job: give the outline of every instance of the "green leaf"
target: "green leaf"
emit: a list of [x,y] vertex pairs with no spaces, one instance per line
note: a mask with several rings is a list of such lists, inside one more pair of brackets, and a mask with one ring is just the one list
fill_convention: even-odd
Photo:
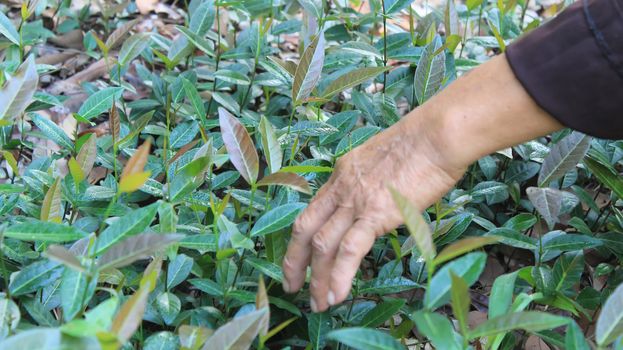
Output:
[[451,288],[451,304],[454,316],[459,323],[460,329],[462,334],[466,335],[468,331],[468,317],[471,301],[469,293],[469,288],[466,283],[462,278],[457,276],[454,272],[450,271],[451,279],[452,283]]
[[25,241],[56,242],[56,243],[76,241],[87,236],[87,233],[75,227],[52,222],[44,222],[37,220],[31,220],[26,222],[8,227],[4,232],[4,237],[13,238]]
[[206,112],[203,101],[196,88],[191,82],[183,78],[183,85],[186,95],[194,108],[195,112],[205,126],[206,123],[205,119],[206,117]]
[[406,301],[403,299],[388,299],[377,305],[372,309],[365,314],[358,326],[362,327],[375,328],[381,325],[386,321],[397,313],[398,313]]
[[373,126],[364,126],[355,130],[347,136],[342,139],[338,144],[335,150],[335,155],[340,156],[344,154],[354,148],[362,144],[381,130],[380,128]]
[[194,260],[186,255],[184,254],[179,254],[169,263],[167,271],[167,279],[166,286],[168,290],[173,288],[181,283],[188,277],[193,266]]
[[588,249],[597,247],[602,245],[603,242],[599,239],[589,236],[578,234],[565,234],[552,238],[545,243],[544,243],[542,247],[544,251],[549,250],[570,251]]
[[170,147],[174,149],[178,149],[184,146],[192,141],[199,132],[199,124],[195,121],[188,123],[180,123],[171,131],[170,136]]
[[384,10],[386,15],[389,15],[398,12],[403,9],[409,6],[413,1],[414,0],[385,0],[383,4],[384,4]]
[[280,169],[279,172],[284,172],[301,173],[305,174],[306,173],[319,173],[332,172],[334,168],[325,166],[303,165],[295,165],[293,166],[287,166]]
[[42,287],[55,282],[60,277],[62,270],[58,263],[45,260],[40,260],[23,268],[15,274],[10,283],[8,288],[12,296],[16,296],[33,292]]
[[514,272],[498,276],[495,280],[492,287],[489,300],[488,317],[491,319],[502,315],[508,312],[512,303],[513,295],[516,280],[518,273]]
[[307,314],[308,324],[308,330],[309,340],[313,350],[317,350],[324,349],[326,342],[326,338],[328,334],[332,328],[332,320],[328,312],[324,312],[322,313],[315,313]]
[[245,263],[247,263],[259,271],[263,274],[281,283],[284,279],[282,270],[280,266],[274,263],[267,261],[263,259],[252,257],[248,257],[250,258],[245,259]]
[[36,125],[45,136],[54,142],[61,147],[67,150],[73,150],[74,148],[73,142],[71,140],[67,135],[64,130],[59,127],[55,123],[48,119],[39,115],[40,114],[31,113],[30,116],[35,125]]
[[62,210],[60,178],[57,178],[47,191],[42,204],[40,219],[44,222],[50,222],[61,223],[63,214]]
[[462,349],[461,344],[457,342],[457,336],[451,323],[448,319],[440,314],[424,311],[419,311],[410,316],[415,323],[419,332],[426,336],[437,349],[457,350]]
[[590,146],[591,137],[576,131],[574,131],[551,147],[550,151],[544,159],[539,175],[538,180],[539,186],[545,186],[563,176],[569,171],[575,168],[579,161],[584,157]]
[[215,55],[214,51],[213,46],[209,41],[198,35],[194,33],[188,29],[180,25],[176,25],[175,28],[186,37],[187,40],[191,42],[194,46],[208,55],[214,57]]
[[115,317],[112,324],[111,330],[117,337],[120,343],[124,343],[129,340],[134,333],[138,328],[142,321],[146,306],[150,290],[149,285],[142,285],[123,305]]
[[533,215],[529,213],[520,213],[504,223],[503,227],[518,231],[523,231],[527,230],[533,226],[537,223],[537,218]]
[[251,231],[251,236],[263,236],[270,233],[278,231],[291,225],[299,214],[307,205],[303,203],[290,203],[276,207],[268,211],[257,220]]
[[446,247],[435,257],[434,262],[435,265],[438,265],[453,259],[458,256],[462,255],[475,249],[481,248],[486,245],[497,243],[499,240],[499,238],[495,236],[482,236],[478,237],[468,237],[461,240],[457,241]]
[[414,206],[409,200],[393,188],[389,188],[389,190],[395,203],[399,210],[411,235],[414,239],[421,255],[429,265],[436,255],[436,249],[433,240],[433,236],[428,224],[424,219],[419,209]]
[[156,308],[160,314],[167,325],[171,325],[173,323],[180,312],[181,308],[181,301],[174,293],[164,292],[159,295],[156,299],[155,304]]
[[623,178],[619,175],[612,169],[605,166],[591,156],[589,156],[584,158],[584,163],[588,168],[599,180],[602,183],[607,187],[611,189],[619,198],[623,198]]
[[20,116],[24,111],[31,101],[37,88],[39,76],[36,69],[36,65],[34,55],[30,55],[19,67],[14,74],[0,90],[0,122],[5,121],[11,122]]
[[438,37],[426,46],[418,62],[414,78],[414,86],[416,98],[420,106],[436,93],[440,88],[445,75],[445,54],[441,53],[436,55],[435,54],[441,46],[441,39]]
[[214,73],[215,79],[221,80],[230,83],[240,85],[250,85],[250,80],[247,76],[235,71],[225,69],[221,69]]
[[208,340],[202,350],[246,349],[250,347],[253,341],[257,336],[263,323],[268,315],[268,308],[264,308],[251,312],[241,317],[235,318],[219,328]]
[[327,120],[327,124],[331,125],[337,129],[337,132],[329,134],[324,134],[320,136],[319,140],[321,145],[330,144],[339,140],[343,138],[355,125],[361,112],[355,110],[351,111],[347,111],[335,114]]
[[451,281],[450,272],[451,270],[458,276],[464,279],[468,286],[470,286],[475,283],[483,269],[486,261],[486,253],[474,252],[457,259],[443,266],[431,279],[430,286],[425,295],[424,304],[427,308],[433,310],[441,306],[446,303],[450,296]]
[[103,271],[114,268],[119,268],[130,264],[139,259],[147,259],[150,255],[154,255],[157,251],[164,248],[173,242],[178,241],[185,236],[178,234],[166,234],[144,233],[129,237],[111,246],[98,260],[98,268]]
[[265,116],[262,116],[258,127],[259,130],[261,143],[264,154],[270,173],[274,173],[280,170],[283,159],[283,152],[277,138],[275,129]]
[[0,12],[0,34],[4,35],[8,39],[16,45],[20,45],[20,37],[18,33],[10,19],[2,12]]
[[[133,35],[129,38],[125,40],[123,44],[119,53],[119,57],[118,61],[120,65],[124,66],[135,58],[144,50],[151,44],[151,34],[148,32],[142,32]],[[77,113],[88,119],[81,113],[79,112]]]
[[366,81],[374,78],[380,74],[392,68],[391,66],[389,67],[369,67],[359,68],[339,76],[332,81],[322,92],[322,98],[329,99],[334,95],[340,92],[358,85]]
[[240,173],[243,178],[250,184],[255,184],[258,176],[259,168],[259,160],[258,155],[252,140],[247,131],[241,123],[225,109],[219,107],[218,111],[219,115],[219,124],[221,128],[223,141],[226,147],[232,163]]
[[86,178],[90,173],[93,168],[97,155],[97,138],[96,134],[92,134],[85,142],[82,146],[76,158],[76,160]]
[[494,236],[498,238],[499,242],[517,248],[525,249],[529,250],[533,250],[537,249],[537,241],[533,238],[511,229],[505,228],[497,228],[488,232],[486,236]]
[[123,92],[123,87],[108,87],[90,95],[82,105],[78,111],[78,114],[85,119],[89,120],[102,114],[110,109],[114,101],[120,98]]
[[309,97],[313,89],[314,89],[320,78],[324,62],[325,52],[325,42],[324,33],[321,31],[313,40],[305,50],[297,67],[292,87],[292,99],[295,105],[299,104]]
[[380,295],[398,293],[403,291],[410,290],[421,286],[413,281],[404,277],[398,276],[400,277],[386,278],[376,278],[361,284],[358,290],[359,294],[375,294]]
[[215,4],[213,0],[205,0],[192,12],[189,24],[189,28],[191,31],[199,36],[203,36],[207,33],[214,23],[216,10],[215,8]]
[[582,331],[575,321],[571,321],[568,325],[565,336],[565,349],[584,350],[589,350],[591,349],[586,340]]
[[65,268],[62,274],[60,289],[61,303],[63,310],[63,316],[66,322],[74,319],[79,312],[87,305],[95,291],[95,287],[97,283],[97,278],[91,279],[88,278],[86,273],[67,268]]
[[595,332],[595,336],[597,343],[601,346],[605,346],[613,342],[617,338],[623,334],[623,312],[620,311],[623,310],[623,284],[620,284],[610,295],[603,305],[602,310],[597,320]]
[[353,327],[351,328],[343,328],[338,330],[334,330],[325,335],[328,339],[336,341],[355,349],[366,350],[402,350],[405,348],[398,341],[388,334],[380,330],[365,328]]
[[568,318],[554,315],[548,313],[535,311],[526,311],[524,312],[508,313],[504,315],[488,320],[477,327],[470,334],[470,339],[480,338],[519,329],[530,332],[534,332],[549,329],[553,329],[568,324],[570,320]]
[[135,235],[144,231],[148,227],[154,218],[158,208],[158,203],[155,203],[146,207],[131,211],[131,212],[124,216],[119,218],[115,221],[103,231],[102,231],[98,237],[96,247],[96,254],[102,254],[108,249],[116,243],[129,236]]
[[9,299],[4,295],[0,295],[0,342],[8,335],[15,330],[19,323],[21,318],[21,314],[18,306],[13,300]]

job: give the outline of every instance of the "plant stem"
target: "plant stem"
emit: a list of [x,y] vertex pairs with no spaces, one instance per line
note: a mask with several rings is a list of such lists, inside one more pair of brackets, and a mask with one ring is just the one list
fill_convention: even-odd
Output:
[[[383,55],[383,66],[387,68],[387,60],[388,62],[387,55],[387,18],[385,10],[385,0],[381,0],[382,11],[383,21],[383,42],[384,46]],[[386,69],[383,73],[383,86],[382,90],[383,94],[385,94],[386,86],[387,75],[387,71]]]

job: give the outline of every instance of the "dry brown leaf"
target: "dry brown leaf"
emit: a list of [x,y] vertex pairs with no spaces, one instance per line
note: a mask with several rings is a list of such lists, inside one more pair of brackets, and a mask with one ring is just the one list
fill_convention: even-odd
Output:
[[526,341],[524,349],[529,350],[549,350],[551,349],[542,339],[537,336],[533,335],[531,335]]
[[49,38],[48,41],[53,44],[62,47],[66,48],[81,49],[83,48],[83,32],[79,28],[74,30],[70,31],[61,35]]

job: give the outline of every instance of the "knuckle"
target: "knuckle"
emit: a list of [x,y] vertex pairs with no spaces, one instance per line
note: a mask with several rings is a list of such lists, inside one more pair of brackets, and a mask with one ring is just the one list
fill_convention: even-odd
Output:
[[312,239],[312,246],[314,254],[319,255],[325,255],[327,252],[327,243],[324,236],[320,234],[316,234]]
[[339,250],[342,255],[349,257],[353,257],[358,255],[358,251],[359,251],[357,242],[352,238],[350,237],[346,237],[341,241],[340,246],[340,250]]

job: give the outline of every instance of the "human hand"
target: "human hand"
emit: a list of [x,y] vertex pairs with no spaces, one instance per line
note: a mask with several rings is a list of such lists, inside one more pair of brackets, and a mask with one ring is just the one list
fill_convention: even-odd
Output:
[[289,292],[295,292],[304,285],[306,266],[311,265],[312,274],[310,282],[311,306],[313,312],[321,311],[346,299],[351,287],[352,280],[362,260],[371,248],[376,238],[395,228],[402,223],[402,219],[389,191],[389,187],[397,189],[419,208],[424,209],[437,200],[451,188],[464,172],[463,167],[452,164],[439,151],[433,125],[425,125],[418,110],[340,158],[337,162],[333,174],[295,223],[283,266],[285,276],[284,289]]

